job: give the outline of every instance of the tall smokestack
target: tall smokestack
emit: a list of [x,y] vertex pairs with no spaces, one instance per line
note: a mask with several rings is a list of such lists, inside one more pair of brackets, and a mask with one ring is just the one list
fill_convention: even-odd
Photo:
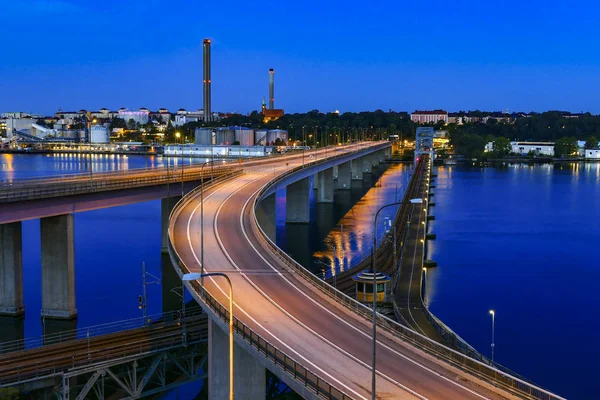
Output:
[[204,39],[203,44],[203,90],[204,112],[204,121],[209,121],[212,119],[211,110],[211,68],[210,39]]
[[274,109],[274,69],[271,68],[269,71],[269,109]]

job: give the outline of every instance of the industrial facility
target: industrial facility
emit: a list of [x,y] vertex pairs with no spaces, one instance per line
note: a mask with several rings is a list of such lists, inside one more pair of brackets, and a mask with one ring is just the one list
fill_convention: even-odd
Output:
[[264,123],[268,123],[269,121],[276,120],[285,114],[283,109],[275,109],[274,81],[275,71],[271,68],[269,71],[269,108],[267,109],[266,105],[263,98],[262,111],[263,119]]
[[286,146],[288,138],[288,131],[278,129],[272,130],[255,130],[247,127],[237,126],[231,126],[229,127],[207,128],[197,128],[195,131],[195,144],[203,146],[215,146],[220,145],[227,146],[231,145],[248,146]]

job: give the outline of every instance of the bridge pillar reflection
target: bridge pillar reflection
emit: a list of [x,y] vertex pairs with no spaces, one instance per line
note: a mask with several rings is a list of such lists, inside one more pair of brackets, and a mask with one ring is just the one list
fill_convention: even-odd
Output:
[[358,180],[362,181],[363,179],[362,160],[363,159],[360,158],[350,161],[351,165],[351,179],[354,180]]
[[24,312],[23,293],[22,260],[22,231],[21,222],[15,222],[13,223],[0,225],[0,314],[9,315],[19,315]]
[[[224,332],[216,323],[209,319],[208,368],[208,394],[210,399],[219,400],[229,400],[229,340],[228,333]],[[265,367],[258,362],[254,357],[236,343],[234,346],[234,390],[236,399],[264,399],[266,395],[266,372]]]
[[338,165],[337,170],[337,182],[336,189],[342,189],[347,190],[351,189],[351,178],[352,180],[351,162],[349,161]]
[[168,234],[169,220],[169,216],[175,205],[181,198],[181,196],[170,196],[172,197],[163,198],[161,201],[161,218],[162,240],[162,244],[161,253],[168,254]]
[[262,200],[258,203],[256,211],[256,215],[258,223],[269,239],[274,242],[276,241],[276,193],[273,193]]
[[317,198],[317,202],[322,203],[333,203],[334,199],[334,188],[333,171],[332,167],[322,171],[317,174],[318,187]]
[[309,205],[310,197],[310,178],[308,177],[290,184],[286,188],[286,223],[310,223],[310,210]]
[[57,216],[40,218],[41,236],[42,292],[42,316],[54,318],[65,319],[76,317],[77,313],[75,302],[75,273],[74,250],[74,214],[66,214]]

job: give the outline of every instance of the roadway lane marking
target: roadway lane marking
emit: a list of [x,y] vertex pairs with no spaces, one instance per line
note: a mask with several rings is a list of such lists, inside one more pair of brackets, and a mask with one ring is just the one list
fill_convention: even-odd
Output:
[[[428,336],[426,334],[416,321],[410,309],[410,294],[412,286],[412,282],[414,274],[415,262],[416,255],[418,246],[418,239],[420,231],[421,226],[422,208],[419,212],[419,216],[417,228],[417,237],[414,248],[411,269],[411,273],[409,281],[409,285],[407,293],[407,310],[409,314],[415,325],[414,325],[424,336]],[[412,218],[412,212],[411,214],[411,220]]]
[[[471,389],[459,384],[451,379],[439,373],[394,349],[384,343],[377,341],[380,345],[414,364],[462,389],[471,393],[483,399],[489,399]],[[281,274],[281,278],[287,282],[292,287],[301,294],[331,315],[348,326],[366,337],[370,338],[372,337],[346,321],[331,311],[299,289],[296,285],[293,284]],[[272,270],[277,271],[263,256],[250,241],[243,223],[243,216],[250,200],[263,188],[259,188],[245,203],[240,216],[240,221],[241,227],[246,239],[255,251]],[[226,254],[229,259],[233,263],[228,254]],[[380,373],[382,377],[386,377],[384,374]],[[401,384],[397,383],[400,387],[404,387]],[[307,326],[306,329],[311,330]],[[394,381],[389,377],[390,381]],[[285,310],[284,313],[288,313]],[[421,396],[418,393],[417,396]],[[301,323],[301,325],[306,326]],[[408,390],[412,392],[409,388]]]
[[[340,385],[362,399],[367,400],[367,398],[361,395],[334,377],[323,370],[289,346],[278,337],[256,320],[234,301],[235,306],[254,323],[266,332],[285,347],[314,368]],[[200,261],[197,256],[194,250],[189,232],[189,227],[195,213],[200,206],[198,203],[190,215],[187,226],[188,226],[188,231],[187,233],[189,246],[194,257],[197,263],[200,265]],[[264,178],[264,176],[261,176],[249,181],[234,191],[227,199],[228,199],[249,184],[257,180]],[[227,294],[215,280],[213,277],[209,277],[213,284],[222,294],[225,298],[229,298]],[[224,185],[212,193],[213,194],[230,185]],[[220,210],[222,206],[226,201],[225,199],[221,204],[218,210]],[[227,258],[232,261],[227,253],[226,255]],[[215,222],[217,219],[215,214],[215,216]],[[220,242],[220,238],[216,239]],[[207,197],[203,199],[206,201]],[[234,264],[234,268],[237,268]]]

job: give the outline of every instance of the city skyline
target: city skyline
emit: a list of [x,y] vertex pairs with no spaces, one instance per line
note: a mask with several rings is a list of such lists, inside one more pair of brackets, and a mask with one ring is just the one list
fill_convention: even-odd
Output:
[[[202,6],[182,1],[177,7],[160,1],[131,2],[126,9],[113,0],[99,4],[89,1],[74,2],[45,0],[24,5],[8,3],[1,12],[10,43],[20,43],[7,49],[4,68],[0,71],[1,93],[0,110],[52,114],[58,110],[138,108],[202,109],[202,39],[211,37],[213,46],[213,111],[249,113],[260,108],[262,98],[268,96],[268,68],[277,70],[277,105],[289,113],[318,109],[322,111],[362,111],[379,109],[411,112],[418,109],[539,111],[554,110],[600,113],[593,95],[600,87],[597,77],[600,63],[592,24],[598,15],[597,7],[588,1],[575,5],[562,2],[550,6],[535,2],[524,4],[509,1],[491,6],[461,2],[449,7],[409,4],[401,6],[387,1],[357,12],[357,2],[346,3],[345,7],[310,2],[281,9],[275,2],[262,2],[260,7],[242,2],[210,6],[210,17],[201,17]],[[25,31],[15,17],[25,15],[31,23]],[[576,18],[577,24],[563,23]]]

